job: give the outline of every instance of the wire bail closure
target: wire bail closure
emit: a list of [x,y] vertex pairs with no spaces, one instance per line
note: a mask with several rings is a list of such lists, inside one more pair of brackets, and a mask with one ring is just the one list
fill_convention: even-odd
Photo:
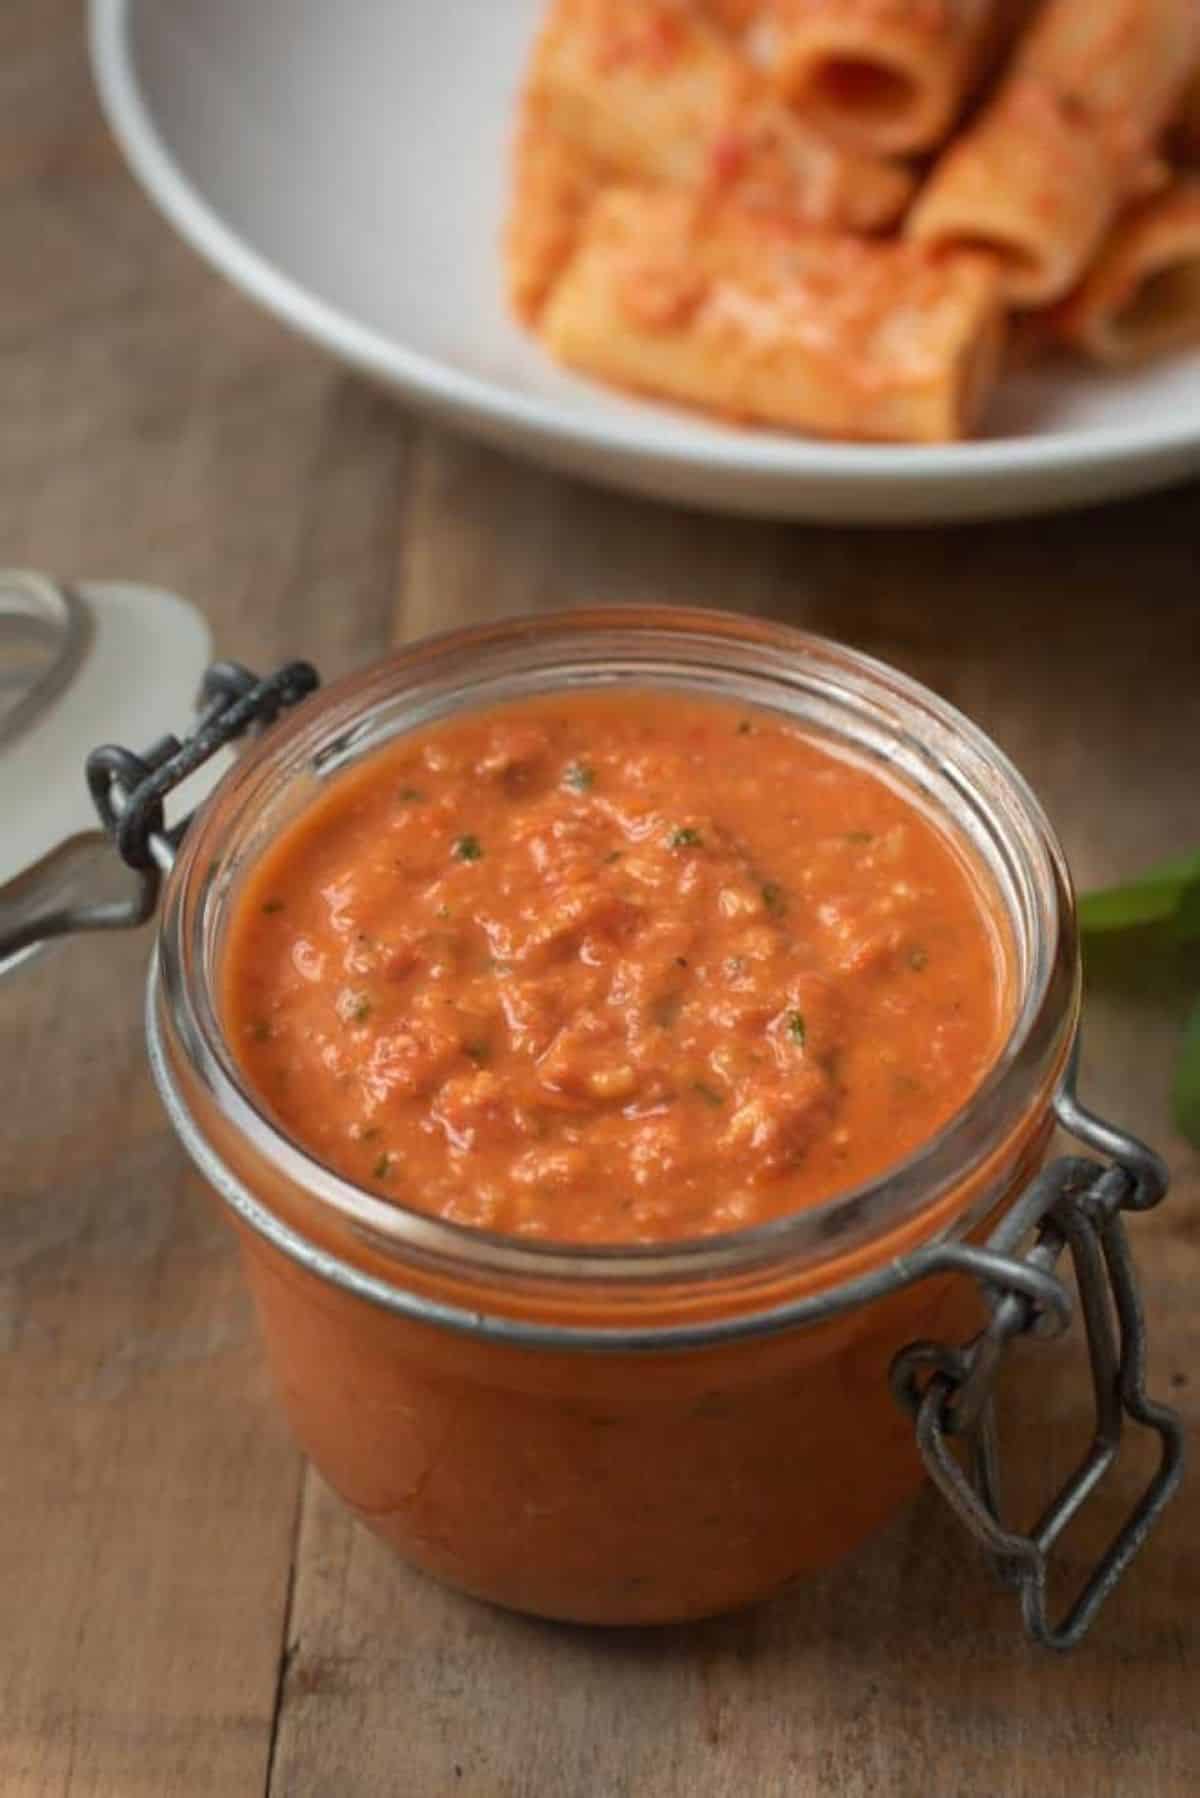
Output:
[[253,730],[261,731],[318,687],[320,678],[309,662],[289,663],[262,679],[234,662],[216,662],[206,672],[200,689],[197,725],[182,740],[169,734],[141,755],[114,744],[93,749],[86,762],[87,783],[102,825],[113,839],[121,859],[140,876],[139,890],[130,901],[125,923],[136,925],[150,917],[156,907],[163,873],[170,870],[191,814],[168,829],[165,822],[165,798],[225,747]]
[[[1149,1398],[1145,1388],[1146,1335],[1140,1295],[1121,1213],[1149,1210],[1166,1195],[1169,1175],[1161,1159],[1135,1139],[1089,1113],[1074,1097],[1073,1074],[1054,1107],[1061,1127],[1087,1148],[1113,1158],[1110,1165],[1070,1155],[1046,1167],[981,1248],[952,1244],[949,1263],[979,1279],[991,1314],[986,1327],[962,1348],[934,1342],[914,1342],[893,1359],[892,1392],[915,1417],[916,1438],[926,1469],[950,1506],[987,1553],[1003,1583],[1019,1591],[1027,1635],[1043,1646],[1066,1652],[1080,1642],[1180,1485],[1184,1464],[1183,1424],[1175,1411]],[[1008,1344],[1021,1334],[1058,1335],[1068,1325],[1073,1307],[1070,1294],[1055,1270],[1065,1249],[1073,1263],[1087,1341],[1095,1404],[1095,1428],[1090,1449],[1026,1535],[1012,1531],[1002,1522],[994,1402],[994,1382]],[[1126,1419],[1157,1433],[1160,1445],[1159,1466],[1060,1623],[1050,1620],[1047,1589],[1051,1551],[1064,1531],[1116,1460]],[[950,1444],[956,1435],[968,1448],[965,1467]],[[1014,1252],[1031,1230],[1037,1234],[1023,1258]]]

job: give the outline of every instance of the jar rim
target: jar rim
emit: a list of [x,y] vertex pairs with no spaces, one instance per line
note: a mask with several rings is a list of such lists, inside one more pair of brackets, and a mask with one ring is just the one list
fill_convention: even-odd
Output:
[[[228,772],[187,834],[168,887],[152,980],[151,1035],[155,1075],[188,1147],[226,1198],[238,1181],[197,1122],[184,1090],[191,1082],[253,1160],[300,1198],[310,1220],[337,1217],[378,1255],[474,1279],[598,1289],[702,1288],[717,1280],[815,1268],[888,1234],[928,1210],[997,1152],[1037,1099],[1061,1079],[1078,1014],[1078,951],[1071,886],[1062,849],[1040,803],[1005,754],[955,707],[881,661],[815,634],[735,614],[679,607],[602,606],[532,615],[425,638],[326,688],[265,736]],[[569,674],[572,684],[669,686],[782,710],[815,734],[850,728],[904,780],[923,786],[923,800],[937,810],[932,787],[940,782],[944,811],[960,833],[968,811],[977,851],[990,855],[1021,954],[1021,984],[1006,1040],[980,1085],[936,1133],[871,1179],[811,1207],[738,1230],[662,1244],[580,1244],[508,1236],[444,1219],[359,1188],[310,1154],[271,1118],[241,1072],[222,1027],[215,989],[219,926],[242,868],[266,847],[272,806],[283,807],[302,776],[327,781],[397,736],[439,716],[501,703],[526,691],[561,691]]]

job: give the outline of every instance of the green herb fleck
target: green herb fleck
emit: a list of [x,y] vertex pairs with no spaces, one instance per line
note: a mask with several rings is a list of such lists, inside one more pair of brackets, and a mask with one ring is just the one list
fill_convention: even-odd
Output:
[[595,782],[595,771],[585,763],[576,762],[569,765],[564,772],[563,781],[565,785],[577,792],[584,793],[590,790]]
[[263,904],[262,909],[263,913],[267,915],[274,915],[284,910],[284,901],[279,898],[271,898]]
[[386,1151],[378,1157],[372,1168],[372,1177],[382,1180],[389,1176],[392,1162],[392,1155]]
[[453,845],[453,854],[457,860],[468,862],[474,862],[480,860],[483,854],[483,849],[478,837],[471,835],[465,835],[458,838]]
[[682,827],[675,830],[668,840],[668,846],[674,850],[689,848],[698,848],[703,846],[703,840],[699,831],[691,827]]
[[929,957],[927,952],[922,946],[914,946],[909,952],[907,959],[909,967],[915,972],[923,972],[928,965]]
[[365,996],[359,996],[347,1007],[347,1020],[354,1023],[364,1023],[370,1016],[372,1007],[370,1001]]
[[381,1133],[379,1126],[372,1125],[361,1129],[359,1135],[360,1142],[368,1143],[378,1139]]
[[865,830],[855,830],[847,833],[845,839],[847,843],[855,845],[868,845],[875,840],[874,832]]
[[619,861],[622,857],[623,852],[619,850],[613,850],[604,859],[606,865],[611,865]]
[[761,895],[766,909],[772,916],[781,916],[787,909],[787,900],[784,891],[777,883],[767,882],[761,886]]
[[398,797],[404,803],[424,803],[426,796],[423,791],[415,787],[408,786],[400,789]]
[[258,1042],[264,1042],[270,1040],[272,1034],[270,1024],[264,1020],[258,1020],[251,1027],[251,1037]]
[[787,1022],[787,1033],[791,1040],[800,1047],[806,1043],[806,1022],[802,1012],[794,1011],[789,1014]]
[[478,1066],[484,1065],[489,1058],[489,1049],[487,1043],[481,1040],[473,1040],[463,1044],[463,1052]]
[[714,1087],[702,1081],[693,1082],[693,1091],[707,1104],[711,1107],[720,1107],[724,1101],[724,1095]]

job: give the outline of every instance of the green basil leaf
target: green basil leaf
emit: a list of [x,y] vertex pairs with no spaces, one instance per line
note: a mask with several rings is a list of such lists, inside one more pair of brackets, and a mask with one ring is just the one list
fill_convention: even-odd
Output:
[[1185,1029],[1183,1044],[1176,1072],[1173,1091],[1173,1111],[1177,1127],[1193,1145],[1200,1147],[1200,1004],[1193,1011]]
[[1200,850],[1186,856],[1162,863],[1130,882],[1083,895],[1079,904],[1079,920],[1084,934],[1102,934],[1175,920],[1182,936],[1200,935]]

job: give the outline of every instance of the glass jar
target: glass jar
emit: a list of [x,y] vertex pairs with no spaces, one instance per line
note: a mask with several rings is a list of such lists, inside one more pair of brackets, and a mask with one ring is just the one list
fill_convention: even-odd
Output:
[[[1079,954],[1070,885],[1062,853],[1036,800],[1007,760],[957,712],[906,678],[836,645],[759,621],[673,609],[605,609],[510,622],[419,644],[329,689],[270,732],[232,769],[189,830],[168,880],[147,1002],[151,1064],[178,1134],[234,1219],[271,1366],[300,1444],[347,1505],[414,1564],[469,1593],[550,1618],[656,1624],[745,1605],[846,1554],[896,1512],[929,1467],[981,1534],[996,1523],[983,1457],[980,1486],[968,1486],[945,1442],[949,1433],[987,1422],[986,1382],[1007,1336],[1063,1318],[1070,1301],[1051,1269],[1065,1242],[1081,1258],[1063,1207],[1089,1182],[1122,1177],[1103,1228],[1162,1191],[1158,1163],[1075,1108],[1066,1085],[1079,1016]],[[344,1181],[280,1132],[243,1079],[224,1035],[216,994],[225,933],[247,868],[328,782],[394,737],[440,717],[530,694],[625,684],[680,690],[773,709],[885,769],[931,810],[975,862],[1007,923],[1014,993],[1010,1036],[984,1085],[930,1142],[868,1185],[799,1214],[715,1238],[642,1247],[583,1247],[498,1237],[382,1200]],[[1124,1167],[1035,1180],[1058,1110],[1092,1146],[1121,1155]],[[1178,1476],[1177,1438],[1165,1442],[1156,1507]],[[923,1421],[918,1441],[890,1386],[906,1391]],[[1029,1260],[1014,1259],[1017,1236],[1042,1226]]]

